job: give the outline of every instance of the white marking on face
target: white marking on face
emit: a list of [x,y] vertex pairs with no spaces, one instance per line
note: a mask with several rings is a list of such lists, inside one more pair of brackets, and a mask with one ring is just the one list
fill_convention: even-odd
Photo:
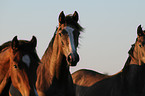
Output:
[[64,28],[68,33],[68,35],[70,39],[70,46],[69,44],[70,52],[71,50],[74,54],[75,50],[74,40],[74,36],[73,33],[74,29],[68,26]]
[[35,96],[39,96],[35,88],[34,87]]
[[75,30],[71,27],[68,26],[64,28],[68,33],[71,33]]
[[22,60],[27,66],[29,69],[30,63],[31,62],[30,59],[29,55],[24,55],[22,58]]

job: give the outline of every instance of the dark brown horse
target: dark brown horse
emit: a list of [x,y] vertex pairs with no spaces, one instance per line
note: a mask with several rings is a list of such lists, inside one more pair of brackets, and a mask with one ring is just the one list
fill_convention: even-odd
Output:
[[78,13],[75,11],[73,15],[69,15],[65,16],[63,12],[64,11],[62,11],[59,16],[59,25],[52,39],[41,60],[42,64],[39,65],[37,71],[37,77],[36,88],[39,95],[40,96],[73,96],[75,95],[74,90],[73,83],[71,75],[69,71],[69,66],[76,66],[76,65],[79,60],[79,56],[77,52],[78,42],[80,31],[84,30],[83,29],[78,23],[78,18],[79,20]]
[[[145,81],[145,64],[144,66],[145,60],[145,31],[142,30],[141,26],[142,25],[138,26],[137,32],[138,36],[134,45],[132,45],[132,47],[129,52],[129,56],[123,69],[118,73],[112,76],[109,76],[105,75],[95,72],[87,70],[81,70],[76,72],[72,74],[73,80],[75,84],[76,90],[76,96],[145,96],[140,94],[144,94],[145,88],[144,89]],[[89,83],[92,82],[94,83]],[[96,78],[97,77],[99,78]],[[96,79],[98,80],[95,80]]]
[[[14,40],[5,43],[1,46],[0,47],[0,83],[0,96],[5,96],[9,94],[9,89],[12,82],[13,87],[17,89],[22,95],[23,96],[35,96],[35,90],[36,75],[36,70],[40,60],[39,59],[36,52],[35,48],[37,44],[37,41],[34,35],[31,41],[20,40],[20,41],[17,40],[17,36],[12,39]],[[10,95],[17,96],[16,94],[12,94]],[[14,90],[13,91],[14,93]]]

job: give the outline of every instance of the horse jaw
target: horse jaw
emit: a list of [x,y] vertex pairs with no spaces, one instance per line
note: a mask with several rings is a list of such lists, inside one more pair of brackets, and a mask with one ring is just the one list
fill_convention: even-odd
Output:
[[145,57],[142,57],[141,60],[144,64],[145,62]]

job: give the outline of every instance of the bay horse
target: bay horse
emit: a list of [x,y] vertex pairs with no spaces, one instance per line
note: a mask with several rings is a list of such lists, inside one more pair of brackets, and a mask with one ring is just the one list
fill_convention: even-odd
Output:
[[[36,70],[39,64],[40,60],[36,52],[37,38],[33,36],[34,37],[30,40],[32,41],[20,40],[19,39],[18,41],[17,36],[15,36],[12,41],[9,41],[0,46],[0,96],[18,96],[15,94],[9,94],[10,85],[12,84],[14,88],[15,88],[20,92],[22,96],[35,96],[36,92],[34,89],[35,89],[36,75]],[[14,91],[14,89],[12,93],[16,92]]]
[[[76,95],[77,96],[144,96],[145,92],[145,52],[145,31],[143,31],[141,25],[139,25],[137,29],[137,38],[135,44],[133,44],[131,48],[128,53],[129,53],[129,56],[127,60],[123,69],[118,73],[114,75],[110,76],[92,71],[86,70],[85,69],[74,72],[72,75],[73,80],[75,85]],[[97,77],[99,78],[96,78]],[[98,80],[95,80],[96,79]],[[90,83],[91,82],[93,83]]]
[[49,45],[44,54],[41,60],[41,63],[43,63],[39,65],[37,71],[37,75],[36,88],[39,96],[73,96],[75,95],[72,78],[69,70],[69,66],[76,66],[79,60],[79,56],[77,52],[77,48],[79,43],[79,37],[80,33],[83,29],[78,22],[79,17],[77,12],[75,11],[73,15],[69,15],[65,16],[64,12],[62,11],[59,16],[59,25],[55,32],[53,37],[49,44]]

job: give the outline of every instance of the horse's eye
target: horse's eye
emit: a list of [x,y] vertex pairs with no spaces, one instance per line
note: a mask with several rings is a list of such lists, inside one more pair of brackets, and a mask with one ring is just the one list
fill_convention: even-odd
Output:
[[64,45],[64,44],[61,40],[62,45]]
[[58,34],[61,36],[61,33]]
[[139,47],[141,47],[141,44],[139,44]]
[[62,28],[59,28],[60,31]]
[[17,68],[17,65],[14,65],[14,68]]

